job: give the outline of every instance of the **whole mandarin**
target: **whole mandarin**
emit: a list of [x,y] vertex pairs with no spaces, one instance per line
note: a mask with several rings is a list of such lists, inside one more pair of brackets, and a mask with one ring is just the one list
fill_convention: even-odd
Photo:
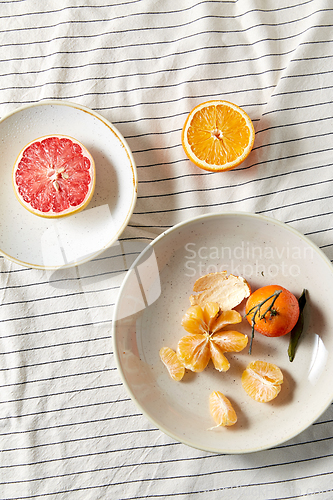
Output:
[[256,331],[268,337],[279,337],[285,335],[291,331],[297,322],[300,312],[297,298],[290,291],[279,285],[270,285],[259,288],[251,294],[246,303],[246,316],[250,324],[253,325]]

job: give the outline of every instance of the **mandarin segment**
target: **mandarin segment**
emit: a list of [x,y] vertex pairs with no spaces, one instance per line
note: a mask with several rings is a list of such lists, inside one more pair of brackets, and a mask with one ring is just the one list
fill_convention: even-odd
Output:
[[248,341],[248,337],[240,332],[234,331],[218,331],[212,336],[212,341],[223,349],[223,352],[239,352],[243,350],[247,345]]
[[281,391],[281,385],[283,382],[283,375],[279,367],[274,364],[258,360],[250,363],[244,371],[241,380],[242,385],[246,393],[254,400],[260,402],[268,402],[274,399]]
[[242,321],[242,317],[240,313],[237,311],[233,310],[229,310],[227,311],[222,311],[222,312],[216,320],[212,328],[212,333],[214,333],[220,330],[226,326],[228,325],[232,325],[240,323]]
[[177,346],[177,354],[178,358],[183,364],[185,368],[189,369],[194,372],[202,372],[206,367],[208,363],[210,358],[209,339],[205,335],[199,334],[191,334],[181,338]]
[[203,314],[204,320],[209,330],[212,328],[212,327],[213,322],[215,326],[215,321],[220,311],[220,308],[218,304],[214,302],[208,302],[210,303],[206,303],[203,309]]
[[163,363],[167,369],[169,374],[172,379],[176,381],[180,381],[183,377],[185,373],[185,368],[178,358],[176,352],[171,349],[172,348],[166,347],[162,347],[159,352],[160,358]]
[[222,348],[215,342],[210,342],[210,356],[214,366],[214,368],[220,372],[224,372],[230,369],[230,363],[224,354]]
[[181,323],[183,327],[187,332],[195,334],[195,333],[199,334],[204,332],[202,326],[204,322],[204,316],[203,311],[201,307],[196,305],[197,306],[192,306],[187,310],[182,319]]
[[210,394],[209,400],[209,404],[210,412],[216,424],[216,427],[223,426],[230,426],[234,425],[237,421],[237,416],[235,411],[230,401],[224,394],[219,391],[215,391]]
[[236,311],[225,311],[221,312],[217,303],[208,302],[203,309],[199,306],[191,306],[186,312],[182,320],[182,325],[189,334],[181,338],[177,347],[177,356],[187,369],[197,372],[203,371],[211,358],[215,367],[218,371],[227,371],[231,365],[224,355],[225,352],[239,352],[247,345],[248,337],[240,332],[226,330],[222,331],[222,328],[230,324],[239,323],[242,319],[240,314]]

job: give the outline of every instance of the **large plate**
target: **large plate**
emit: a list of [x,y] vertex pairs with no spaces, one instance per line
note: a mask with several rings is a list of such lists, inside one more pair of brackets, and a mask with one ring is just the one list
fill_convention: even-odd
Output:
[[[114,352],[123,381],[132,399],[153,424],[176,440],[199,449],[223,453],[245,453],[271,448],[294,437],[315,421],[333,400],[333,334],[333,319],[331,303],[333,292],[333,276],[331,263],[321,251],[308,239],[283,223],[262,216],[239,213],[226,213],[202,216],[175,226],[157,238],[143,251],[125,277],[115,309],[113,329]],[[290,362],[287,353],[289,336],[270,339],[256,333],[251,356],[246,350],[236,354],[226,354],[232,366],[226,373],[219,373],[210,364],[205,371],[197,374],[188,371],[181,382],[174,382],[167,373],[159,358],[159,349],[164,345],[175,349],[179,339],[186,333],[181,326],[181,318],[190,304],[189,298],[194,281],[202,274],[223,270],[246,277],[253,289],[269,284],[280,284],[299,296],[304,288],[309,292],[305,317],[305,329],[297,350],[294,362]],[[276,399],[268,403],[257,403],[244,392],[240,381],[242,372],[249,362],[258,359],[276,363],[285,374],[281,392]],[[238,415],[238,423],[232,427],[207,430],[215,425],[209,412],[208,399],[211,392],[217,390],[223,392],[232,402]],[[245,319],[237,329],[250,335],[250,327]]]
[[[52,100],[22,107],[0,120],[0,149],[1,167],[0,206],[0,253],[18,264],[29,267],[51,269],[74,266],[87,261],[98,255],[115,242],[125,228],[134,209],[137,193],[137,176],[135,164],[132,154],[126,142],[118,130],[104,118],[95,112],[83,106],[65,101]],[[12,171],[14,163],[21,149],[29,142],[39,137],[53,134],[68,135],[82,142],[94,157],[96,168],[96,185],[94,195],[88,207],[78,214],[56,220],[45,219],[32,214],[22,207],[15,197],[12,185]]]

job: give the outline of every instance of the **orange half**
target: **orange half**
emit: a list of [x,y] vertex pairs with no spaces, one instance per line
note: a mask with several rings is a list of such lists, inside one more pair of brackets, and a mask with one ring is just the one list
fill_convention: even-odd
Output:
[[255,137],[255,132],[251,119],[243,109],[236,105],[227,101],[221,100],[212,100],[198,105],[191,111],[186,120],[182,132],[182,143],[185,153],[192,162],[199,167],[205,170],[219,172],[233,169],[246,159],[252,149]]

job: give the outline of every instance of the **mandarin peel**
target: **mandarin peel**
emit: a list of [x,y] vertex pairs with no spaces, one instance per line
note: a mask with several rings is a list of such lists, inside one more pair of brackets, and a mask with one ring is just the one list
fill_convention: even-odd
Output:
[[236,324],[242,321],[241,315],[236,310],[222,311],[221,313],[218,304],[209,302],[203,308],[197,305],[189,307],[182,319],[182,325],[189,334],[180,339],[177,346],[177,354],[178,358],[187,369],[196,372],[201,372],[206,368],[211,358],[215,368],[219,371],[227,371],[230,367],[230,363],[223,353],[230,352],[239,352],[245,348],[248,341],[248,337],[240,332],[222,329],[226,326]]
[[219,305],[220,309],[224,311],[233,309],[241,303],[246,298],[250,296],[251,290],[250,286],[246,280],[242,277],[233,275],[233,274],[228,275],[226,271],[221,271],[219,272],[209,273],[197,279],[193,286],[193,290],[194,294],[190,295],[190,301],[191,305],[199,305],[203,307],[209,302],[217,303]]
[[300,307],[297,298],[287,289],[279,285],[268,285],[258,289],[250,295],[245,306],[245,316],[250,324],[252,331],[249,355],[251,352],[252,345],[254,334],[254,330],[267,337],[281,337],[292,331],[299,318],[300,312]]

